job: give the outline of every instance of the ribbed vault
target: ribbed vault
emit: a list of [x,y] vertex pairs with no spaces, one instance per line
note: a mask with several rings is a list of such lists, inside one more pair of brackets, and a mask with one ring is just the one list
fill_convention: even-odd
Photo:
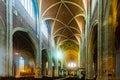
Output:
[[[68,61],[71,61],[73,59],[78,59],[79,47],[79,46],[81,42],[81,34],[84,34],[85,26],[85,18],[86,8],[87,0],[42,0],[41,9],[41,14],[42,20],[50,22],[49,23],[51,31],[51,35],[54,37],[54,41],[57,46],[61,48],[64,52],[68,52],[64,54],[66,55],[67,56],[69,57],[67,58],[68,57],[64,58]],[[70,57],[69,53],[73,54],[72,57],[73,58],[68,58]],[[74,53],[76,52],[77,54]]]

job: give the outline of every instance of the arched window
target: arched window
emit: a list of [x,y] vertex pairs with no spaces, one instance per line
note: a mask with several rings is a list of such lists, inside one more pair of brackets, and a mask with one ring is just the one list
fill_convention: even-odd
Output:
[[32,0],[20,0],[21,3],[24,7],[30,16],[34,19],[34,6]]

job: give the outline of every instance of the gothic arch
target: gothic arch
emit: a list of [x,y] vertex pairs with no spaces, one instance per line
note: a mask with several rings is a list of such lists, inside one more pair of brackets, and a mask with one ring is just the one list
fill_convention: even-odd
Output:
[[18,31],[25,32],[28,34],[31,40],[35,47],[35,48],[36,53],[35,51],[36,55],[39,53],[38,49],[39,45],[38,44],[38,40],[36,36],[35,38],[36,34],[31,31],[31,30],[20,27],[16,27],[18,28],[14,28],[12,32],[12,35],[14,35],[14,33]]
[[[20,27],[16,27],[18,28],[14,28],[11,34],[13,43],[13,59],[14,73],[16,77],[20,77],[23,76],[18,74],[20,72],[22,74],[22,71],[17,67],[19,66],[17,62],[19,62],[20,58],[24,60],[24,70],[27,70],[27,68],[31,70],[33,74],[33,69],[36,65],[38,61],[37,62],[38,58],[39,50],[38,51],[39,46],[37,37],[36,36],[35,38],[36,34],[34,34],[31,30]],[[25,73],[28,74],[29,76],[29,73]]]

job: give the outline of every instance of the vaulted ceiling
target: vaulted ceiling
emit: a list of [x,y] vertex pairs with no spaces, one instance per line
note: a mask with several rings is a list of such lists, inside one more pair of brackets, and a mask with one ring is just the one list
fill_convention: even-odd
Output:
[[55,37],[55,41],[57,45],[58,44],[62,41],[67,40],[65,39],[69,40],[72,40],[76,42],[80,42],[80,33],[81,35],[83,31],[84,32],[85,16],[85,5],[83,4],[86,4],[85,0],[42,0],[42,5],[41,12],[43,21],[44,20],[49,20],[49,21],[51,28],[51,34]]
[[64,53],[66,56],[64,60],[65,61],[69,62],[70,61],[73,59],[77,62],[80,44],[81,42],[81,35],[84,34],[85,26],[85,19],[87,0],[42,0],[41,3],[42,1],[41,8],[41,16],[43,21],[48,21],[50,26],[51,31],[51,35],[53,36],[55,44],[61,48],[63,51],[64,49]]

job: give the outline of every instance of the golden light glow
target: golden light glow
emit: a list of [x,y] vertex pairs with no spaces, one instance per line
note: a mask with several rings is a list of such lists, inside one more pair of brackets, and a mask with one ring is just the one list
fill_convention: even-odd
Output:
[[[73,50],[67,50],[64,54],[64,59],[66,66],[70,68],[71,67],[72,68],[73,67],[77,67],[78,61],[78,52],[77,52]],[[74,64],[73,65],[73,63],[74,63]]]

